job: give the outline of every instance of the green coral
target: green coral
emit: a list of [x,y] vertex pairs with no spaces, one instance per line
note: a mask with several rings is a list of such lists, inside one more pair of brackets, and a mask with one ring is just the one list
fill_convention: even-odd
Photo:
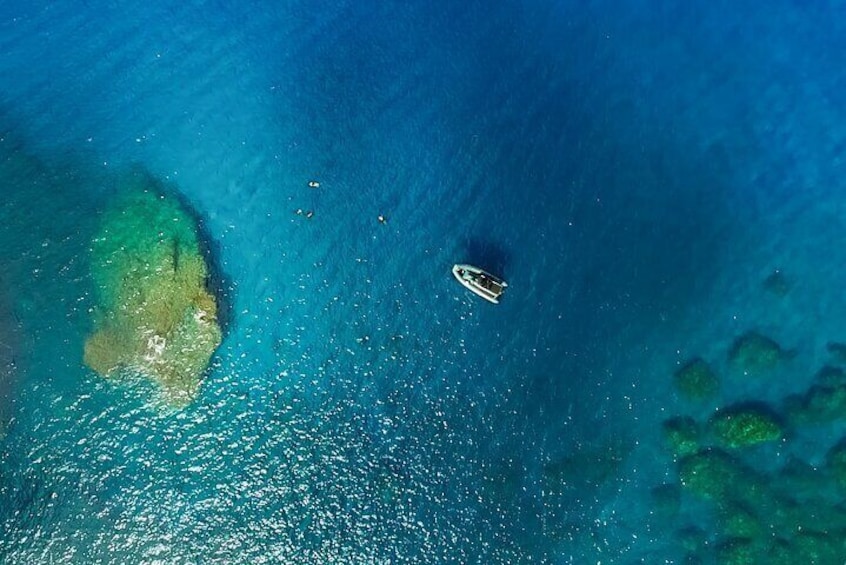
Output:
[[197,394],[201,376],[221,339],[221,331],[217,321],[217,304],[206,286],[208,270],[201,252],[194,222],[177,200],[160,193],[148,178],[137,178],[115,205],[104,213],[101,231],[91,246],[92,275],[99,292],[94,331],[85,344],[84,360],[88,366],[105,377],[124,370],[139,372],[150,377],[159,384],[170,403],[183,406]]
[[736,367],[748,374],[759,374],[773,369],[786,355],[785,351],[772,339],[754,331],[750,331],[737,338],[733,343],[729,352],[729,361]]
[[781,439],[783,435],[782,427],[772,412],[762,405],[745,404],[732,406],[722,410],[717,411],[709,421],[709,429],[713,436],[725,447],[736,448]]
[[665,445],[674,458],[678,458],[696,452],[701,446],[700,438],[701,434],[700,428],[696,421],[689,417],[675,417],[667,420],[663,423],[663,432]]
[[719,387],[719,381],[716,375],[709,365],[702,359],[697,357],[689,361],[674,374],[674,381],[677,388],[687,399],[698,401],[705,400],[713,396],[717,391]]

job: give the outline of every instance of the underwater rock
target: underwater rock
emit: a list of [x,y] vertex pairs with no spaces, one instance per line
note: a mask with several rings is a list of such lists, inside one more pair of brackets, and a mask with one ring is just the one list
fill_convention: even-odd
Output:
[[674,374],[674,380],[676,387],[683,396],[690,400],[699,401],[705,400],[712,397],[717,391],[719,387],[719,382],[716,375],[708,364],[702,359],[697,357],[689,361]]
[[835,482],[841,489],[846,490],[846,440],[841,440],[838,444],[831,448],[828,453],[826,459],[826,466],[830,474],[833,478]]
[[830,365],[826,365],[818,371],[815,377],[814,382],[819,385],[829,387],[846,385],[846,371],[839,367],[835,367]]
[[732,499],[742,502],[747,502],[754,505],[758,495],[761,491],[759,480],[754,472],[724,451],[716,448],[706,448],[683,458],[679,461],[678,468],[681,485],[690,492],[706,500],[725,501]]
[[760,563],[760,550],[756,545],[753,540],[746,538],[732,538],[718,544],[716,548],[716,554],[717,562],[723,565],[748,565]]
[[846,364],[846,344],[838,342],[827,342],[826,348],[829,353],[832,357],[834,361],[839,364]]
[[834,531],[828,530],[824,532],[801,531],[789,541],[783,553],[783,559],[774,559],[763,562],[772,563],[796,564],[800,563],[817,564],[841,564],[846,562],[846,538],[843,531]]
[[563,493],[567,491],[584,492],[584,490],[599,487],[616,477],[622,464],[632,449],[630,444],[620,439],[614,439],[588,447],[581,447],[565,456],[551,461],[543,466],[541,479],[544,490],[553,493]]
[[762,285],[765,290],[777,296],[782,297],[788,293],[790,289],[790,284],[788,280],[780,270],[776,269],[763,281]]
[[691,553],[695,553],[696,552],[706,545],[708,538],[705,532],[697,526],[691,525],[678,530],[675,534],[676,539],[684,550]]
[[846,385],[827,386],[819,385],[814,385],[802,395],[792,395],[785,400],[785,411],[793,425],[802,425],[827,423],[846,418]]
[[708,429],[723,447],[736,448],[781,439],[783,435],[782,427],[771,410],[762,404],[750,404],[733,405],[725,409],[717,411],[708,422]]
[[765,530],[759,519],[751,512],[742,505],[730,503],[719,509],[717,525],[721,535],[731,538],[737,538],[752,539],[756,538],[765,532]]
[[774,482],[785,492],[789,493],[791,498],[801,504],[809,503],[817,506],[816,514],[821,514],[818,502],[821,493],[830,492],[830,476],[823,467],[816,467],[794,456],[790,456],[785,464],[774,478]]
[[781,360],[789,355],[773,340],[757,332],[751,331],[740,336],[733,342],[728,355],[729,361],[736,367],[748,374],[759,374],[774,368]]
[[674,417],[665,421],[662,426],[665,444],[675,460],[676,459],[694,453],[700,449],[701,445],[700,439],[701,433],[698,423],[692,418],[686,417]]
[[207,287],[208,268],[201,252],[195,222],[177,199],[163,194],[151,178],[142,175],[133,177],[133,184],[103,216],[100,234],[93,242],[91,252],[92,274],[99,293],[93,332],[85,343],[84,362],[103,377],[129,371],[147,376],[159,385],[169,403],[179,406],[187,404],[196,396],[202,375],[221,340],[221,332],[217,319],[217,303]]

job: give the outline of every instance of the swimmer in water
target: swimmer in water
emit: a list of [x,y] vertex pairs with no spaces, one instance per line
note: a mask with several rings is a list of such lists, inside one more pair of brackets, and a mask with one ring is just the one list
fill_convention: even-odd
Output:
[[316,181],[313,180],[308,182],[308,186],[311,188],[318,188],[320,187],[320,183],[317,181]]

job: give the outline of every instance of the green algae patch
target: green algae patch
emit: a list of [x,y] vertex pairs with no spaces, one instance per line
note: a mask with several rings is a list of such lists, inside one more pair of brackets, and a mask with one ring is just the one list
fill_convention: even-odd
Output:
[[718,512],[718,520],[717,525],[721,535],[731,538],[756,539],[763,534],[765,530],[759,519],[751,512],[741,505],[733,504],[728,504]]
[[709,365],[702,359],[697,357],[689,361],[674,373],[674,382],[677,389],[687,400],[700,401],[706,400],[714,396],[719,387],[719,381],[716,375]]
[[720,387],[720,382],[710,365],[701,358],[696,357],[683,365],[673,376],[673,380],[679,393],[688,400],[699,402],[707,400],[711,398],[716,394]]
[[842,564],[846,559],[846,538],[843,531],[831,531],[825,532],[805,531],[798,534],[790,541],[788,556],[790,560],[784,563]]
[[694,453],[700,449],[701,445],[701,432],[699,424],[692,418],[684,416],[669,418],[663,424],[663,435],[665,445],[672,456],[676,459]]
[[764,290],[778,297],[783,297],[788,294],[791,288],[791,283],[784,274],[784,273],[777,269],[766,277],[762,283]]
[[833,342],[828,342],[826,348],[832,359],[834,363],[842,364],[846,363],[846,343],[831,341]]
[[599,443],[593,446],[580,448],[562,457],[554,459],[543,466],[541,478],[543,487],[546,492],[557,494],[562,494],[569,491],[579,491],[599,487],[614,479],[618,474],[621,466],[631,451],[632,445],[620,438]]
[[826,465],[830,474],[836,483],[842,490],[846,490],[846,441],[841,440],[838,444],[831,448],[827,455],[826,461]]
[[776,367],[782,359],[790,355],[783,350],[779,344],[770,338],[754,331],[750,331],[735,339],[729,351],[728,357],[731,364],[747,374],[759,374],[764,373]]
[[825,365],[815,374],[815,385],[833,387],[842,385],[846,386],[846,372],[842,368],[829,365]]
[[813,385],[806,393],[789,397],[785,403],[787,413],[793,423],[797,425],[828,423],[842,419],[846,419],[846,385],[830,386]]
[[759,477],[755,472],[724,451],[716,448],[707,448],[685,457],[679,461],[678,467],[680,483],[685,490],[701,498],[722,503],[732,500],[736,503],[754,507],[761,501],[764,486]]
[[724,565],[754,565],[760,563],[760,551],[753,540],[745,538],[732,538],[718,544],[716,548],[716,554],[717,562]]
[[708,427],[711,433],[723,447],[737,448],[780,439],[784,436],[782,427],[774,415],[763,405],[746,404],[733,406],[717,412],[709,421]]
[[168,404],[184,406],[196,396],[202,376],[213,353],[221,341],[221,331],[217,319],[217,303],[207,287],[208,269],[200,248],[196,226],[193,219],[176,198],[164,195],[148,176],[133,176],[132,184],[103,215],[100,232],[90,247],[92,276],[99,293],[93,332],[85,343],[84,362],[95,371],[107,377],[126,371],[143,374],[159,385]]

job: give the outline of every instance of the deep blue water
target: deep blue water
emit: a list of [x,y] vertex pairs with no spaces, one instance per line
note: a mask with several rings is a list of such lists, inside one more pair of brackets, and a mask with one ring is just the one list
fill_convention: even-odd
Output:
[[[661,421],[680,413],[706,420],[716,407],[751,399],[778,404],[786,395],[804,390],[829,358],[826,343],[846,339],[843,150],[846,145],[844,21],[838,3],[689,3],[521,1],[487,2],[276,2],[63,1],[0,4],[0,425],[0,562],[22,563],[681,563],[690,552],[712,563],[714,510],[684,494],[679,512],[669,518],[656,509],[652,488],[678,481],[676,465],[660,441]],[[148,170],[191,204],[216,259],[228,313],[228,329],[196,403],[176,413],[150,403],[143,385],[108,383],[81,363],[95,295],[86,260],[99,215],[122,174],[134,165]],[[755,448],[743,457],[771,473],[794,456],[817,467],[845,430],[837,421],[824,429],[794,429],[783,443]],[[763,380],[733,376],[725,355],[736,336],[752,328],[771,336],[794,354]],[[696,355],[709,359],[724,381],[716,399],[692,406],[679,397],[670,378],[680,363]],[[454,262],[477,262],[509,280],[503,304],[492,306],[464,292],[449,275]],[[776,269],[790,281],[787,294],[768,292],[761,284]],[[676,532],[690,524],[710,543],[692,550]],[[293,213],[299,208],[315,211],[310,221]]]

